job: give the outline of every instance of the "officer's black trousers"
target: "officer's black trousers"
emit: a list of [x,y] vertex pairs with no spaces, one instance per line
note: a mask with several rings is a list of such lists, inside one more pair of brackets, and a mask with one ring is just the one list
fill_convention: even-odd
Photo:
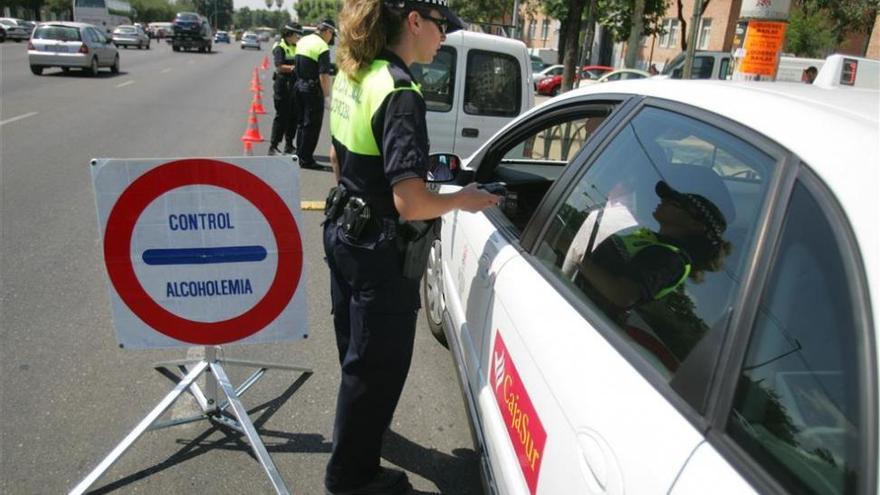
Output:
[[299,85],[295,91],[296,99],[295,105],[298,111],[297,146],[297,154],[301,166],[314,166],[316,162],[314,158],[314,150],[316,149],[322,125],[324,110],[324,98],[321,89],[313,85],[308,90]]
[[271,147],[277,147],[283,138],[287,145],[292,146],[295,138],[298,122],[292,84],[285,81],[276,80],[274,86],[274,101],[275,115],[272,126],[272,131],[270,141]]
[[401,277],[401,258],[391,234],[369,231],[361,242],[352,243],[343,238],[338,226],[329,222],[324,231],[324,246],[331,274],[331,296],[341,375],[333,437],[333,449],[326,473],[325,483],[328,488],[338,490],[355,488],[369,482],[378,471],[383,434],[389,426],[408,372],[412,356],[417,312],[420,305],[417,281]]

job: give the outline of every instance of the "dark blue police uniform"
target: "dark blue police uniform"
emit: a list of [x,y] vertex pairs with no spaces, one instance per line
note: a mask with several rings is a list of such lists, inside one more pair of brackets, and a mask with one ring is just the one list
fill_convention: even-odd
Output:
[[297,44],[295,60],[295,71],[297,75],[297,80],[295,84],[295,103],[298,113],[298,121],[296,141],[300,166],[307,168],[313,168],[317,165],[313,155],[318,142],[324,114],[324,96],[320,81],[320,74],[328,74],[332,73],[329,51],[329,46],[316,32],[302,38]]
[[340,72],[334,84],[331,111],[331,133],[340,168],[341,183],[351,196],[362,199],[370,207],[371,219],[355,239],[348,236],[340,221],[327,221],[324,230],[324,247],[331,274],[331,296],[341,376],[333,438],[333,450],[327,469],[325,482],[328,489],[344,491],[367,483],[380,472],[380,454],[383,434],[389,426],[405,382],[412,356],[417,313],[420,306],[418,280],[404,277],[402,273],[402,255],[398,245],[398,215],[393,202],[392,187],[400,181],[413,178],[425,178],[427,173],[428,139],[425,117],[426,106],[418,87],[402,59],[385,50],[355,81]]
[[[284,139],[285,143],[284,153],[292,153],[298,122],[294,94],[294,88],[296,80],[296,71],[289,73],[274,72],[273,77],[273,96],[275,112],[270,140],[270,153],[277,152],[279,143]],[[272,52],[275,67],[282,65],[294,65],[296,44],[289,44],[283,39],[274,45]]]

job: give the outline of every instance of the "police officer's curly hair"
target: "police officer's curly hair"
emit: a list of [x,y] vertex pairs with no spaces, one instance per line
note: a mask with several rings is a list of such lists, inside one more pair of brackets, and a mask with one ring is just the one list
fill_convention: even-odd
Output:
[[387,5],[385,0],[346,0],[340,15],[339,43],[337,55],[339,69],[353,79],[358,79],[357,74],[371,63],[381,51],[385,47],[397,41],[402,30],[402,22],[408,12],[406,9],[394,7]]

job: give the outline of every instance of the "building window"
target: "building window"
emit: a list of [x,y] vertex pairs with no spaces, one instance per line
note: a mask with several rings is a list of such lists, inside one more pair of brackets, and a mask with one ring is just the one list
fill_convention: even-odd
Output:
[[549,30],[549,26],[550,22],[549,19],[544,19],[542,23],[542,28],[541,39],[546,40],[548,39]]
[[680,38],[680,23],[678,19],[665,19],[662,24],[663,32],[660,38],[660,46],[666,48],[676,47]]
[[701,50],[706,50],[709,48],[709,44],[711,32],[711,28],[712,22],[711,18],[701,18],[698,43],[697,48]]
[[537,24],[535,20],[531,20],[529,24],[528,37],[529,40],[535,39]]

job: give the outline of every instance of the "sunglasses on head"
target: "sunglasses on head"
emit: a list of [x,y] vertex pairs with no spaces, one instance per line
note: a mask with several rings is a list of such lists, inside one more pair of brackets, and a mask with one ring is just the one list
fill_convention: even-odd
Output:
[[436,18],[425,12],[417,10],[415,11],[424,19],[433,22],[437,26],[439,30],[442,34],[446,34],[448,27],[449,23],[446,18]]

